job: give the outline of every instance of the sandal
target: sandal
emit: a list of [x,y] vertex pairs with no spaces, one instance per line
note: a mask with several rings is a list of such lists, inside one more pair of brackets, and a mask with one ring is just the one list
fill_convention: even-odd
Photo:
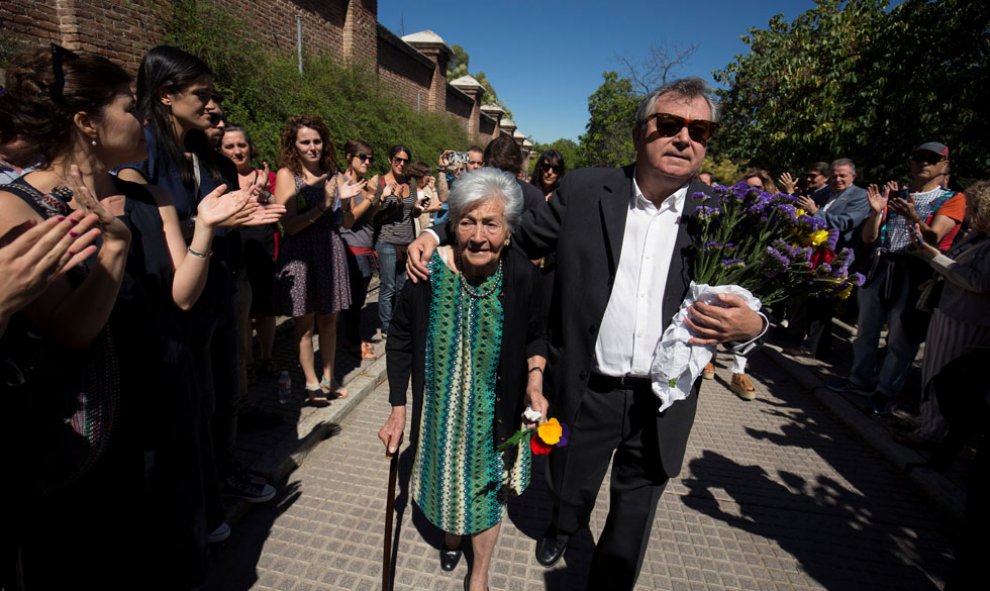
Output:
[[360,347],[361,351],[361,355],[360,356],[362,360],[373,360],[377,358],[377,354],[376,353],[373,345],[369,342],[362,342]]
[[349,391],[334,380],[323,378],[318,387],[325,393],[327,400],[346,399],[349,395]]
[[312,386],[306,384],[305,389],[307,396],[306,405],[309,406],[318,407],[322,408],[330,405],[330,401],[324,394],[323,388],[319,385]]

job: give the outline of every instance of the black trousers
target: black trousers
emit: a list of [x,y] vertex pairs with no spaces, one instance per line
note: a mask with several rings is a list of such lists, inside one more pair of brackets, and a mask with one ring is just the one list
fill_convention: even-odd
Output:
[[555,501],[551,529],[557,536],[570,536],[587,523],[611,459],[610,510],[593,556],[588,590],[606,589],[613,590],[632,589],[639,574],[659,499],[668,481],[661,465],[657,434],[657,399],[646,384],[633,388],[620,387],[615,389],[598,387],[593,378],[586,391],[567,446],[556,450],[549,457],[550,482]]

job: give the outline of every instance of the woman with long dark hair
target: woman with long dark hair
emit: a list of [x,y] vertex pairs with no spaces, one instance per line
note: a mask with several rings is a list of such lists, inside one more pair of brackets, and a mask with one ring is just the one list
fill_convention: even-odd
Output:
[[[257,203],[255,197],[251,217],[227,220],[217,229],[211,251],[194,250],[208,262],[209,274],[201,296],[191,310],[181,317],[187,339],[192,348],[199,415],[196,428],[200,436],[206,504],[206,521],[211,541],[220,541],[230,535],[221,498],[221,486],[228,492],[251,502],[263,502],[271,499],[276,492],[270,485],[249,475],[233,456],[239,400],[238,339],[236,318],[234,276],[241,271],[241,247],[236,227],[268,223],[279,219],[279,209]],[[237,171],[230,161],[213,150],[205,132],[211,125],[210,114],[215,106],[212,71],[200,58],[174,47],[158,45],[147,52],[139,67],[137,82],[138,108],[147,121],[145,133],[149,153],[144,161],[126,165],[119,174],[123,179],[154,185],[171,201],[186,240],[199,223],[196,208],[205,196],[219,188],[236,190],[238,183]],[[265,180],[260,179],[255,194]]]
[[384,176],[384,187],[382,197],[382,209],[376,221],[376,249],[379,259],[380,286],[379,291],[379,316],[383,335],[387,335],[396,297],[405,282],[405,252],[408,245],[415,237],[413,218],[416,205],[416,186],[405,170],[411,161],[411,149],[402,145],[393,145],[389,151],[389,170]]
[[540,154],[534,169],[531,179],[531,183],[542,191],[546,199],[549,200],[550,196],[559,184],[566,171],[566,168],[563,156],[557,150],[547,150]]
[[[41,388],[52,401],[59,400],[66,379],[78,378],[67,392],[74,403],[62,408],[72,416],[51,416],[64,430],[39,427],[34,411],[47,410],[34,400],[12,412],[4,407],[2,433],[22,448],[38,452],[25,455],[32,473],[20,474],[4,459],[5,472],[26,485],[18,491],[41,494],[19,507],[13,530],[19,536],[23,575],[28,588],[117,587],[151,573],[160,587],[193,586],[201,579],[202,565],[191,564],[195,545],[181,542],[195,537],[195,519],[176,520],[167,512],[177,503],[171,492],[182,475],[198,469],[186,454],[178,472],[164,467],[179,455],[163,434],[183,421],[174,409],[184,405],[192,386],[184,379],[176,317],[195,303],[206,280],[205,258],[195,254],[210,251],[215,227],[225,220],[250,217],[247,192],[220,199],[221,190],[212,192],[198,206],[199,219],[190,245],[185,244],[169,200],[108,173],[114,166],[146,156],[146,145],[126,71],[101,57],[79,55],[53,45],[52,51],[36,50],[14,59],[7,71],[7,91],[0,100],[0,128],[27,140],[44,156],[45,165],[0,190],[0,224],[20,224],[19,220],[65,215],[77,234],[95,221],[102,228],[103,242],[87,273],[78,268],[67,278],[57,279],[26,311],[4,343],[5,368],[24,366],[22,389]],[[63,441],[75,448],[71,462],[60,452]],[[18,341],[21,329],[45,335],[40,345],[36,335]],[[2,397],[5,405],[19,400],[13,389]],[[87,441],[80,455],[78,444]]]
[[[279,289],[283,313],[292,316],[308,403],[315,406],[327,406],[331,398],[346,398],[348,393],[334,377],[337,313],[350,306],[351,301],[345,250],[339,232],[339,225],[351,226],[353,217],[348,201],[366,185],[364,180],[353,183],[338,173],[335,149],[325,123],[316,116],[294,116],[289,119],[282,134],[280,158],[282,166],[276,176],[275,197],[277,202],[286,206],[287,212],[282,224],[285,234],[279,257]],[[319,346],[322,365],[320,376],[316,372],[312,340],[315,329],[319,331]]]

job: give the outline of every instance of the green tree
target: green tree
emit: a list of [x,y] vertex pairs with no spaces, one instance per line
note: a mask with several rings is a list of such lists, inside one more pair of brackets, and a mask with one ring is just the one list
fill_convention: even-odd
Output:
[[495,90],[487,76],[483,71],[479,71],[472,75],[485,89],[485,94],[482,101],[486,104],[494,104],[505,110],[505,117],[510,118],[514,117],[513,113],[505,103],[498,96]]
[[469,56],[462,46],[454,44],[451,48],[452,54],[447,67],[447,76],[448,80],[454,80],[468,74],[469,70]]
[[952,146],[954,171],[965,176],[990,175],[990,136],[981,89],[990,84],[990,70],[986,67],[990,44],[990,5],[984,2],[908,0],[889,11],[886,0],[817,0],[816,6],[787,24],[780,14],[770,20],[766,29],[751,29],[743,39],[752,49],[715,74],[715,79],[727,88],[719,92],[724,110],[723,123],[712,151],[733,161],[775,170],[796,170],[811,161],[851,156],[857,163],[862,180],[879,181],[906,175],[909,149],[924,141],[939,140]]
[[636,94],[629,79],[620,77],[616,72],[608,71],[603,74],[604,81],[588,100],[589,118],[585,134],[580,137],[580,147],[581,159],[586,166],[621,166],[633,162],[635,151],[631,133],[637,108],[641,97]]

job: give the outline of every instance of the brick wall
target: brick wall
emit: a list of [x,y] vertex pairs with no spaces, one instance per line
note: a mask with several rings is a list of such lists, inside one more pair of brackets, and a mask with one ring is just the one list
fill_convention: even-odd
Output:
[[378,25],[377,45],[378,69],[379,78],[388,92],[399,97],[416,110],[421,111],[428,110],[430,89],[435,65],[381,25]]
[[[378,0],[210,0],[219,8],[238,15],[251,30],[231,32],[251,37],[253,41],[281,52],[294,55],[296,51],[297,14],[302,17],[304,55],[322,54],[333,56],[341,62],[374,68],[385,89],[417,110],[447,113],[458,118],[468,133],[491,137],[484,121],[479,122],[478,107],[461,92],[447,85],[446,68],[449,51],[442,47],[415,49],[377,22]],[[142,56],[148,49],[161,42],[173,8],[173,2],[158,0],[20,0],[0,2],[0,35],[13,37],[31,45],[59,42],[67,48],[104,55],[135,73]]]

